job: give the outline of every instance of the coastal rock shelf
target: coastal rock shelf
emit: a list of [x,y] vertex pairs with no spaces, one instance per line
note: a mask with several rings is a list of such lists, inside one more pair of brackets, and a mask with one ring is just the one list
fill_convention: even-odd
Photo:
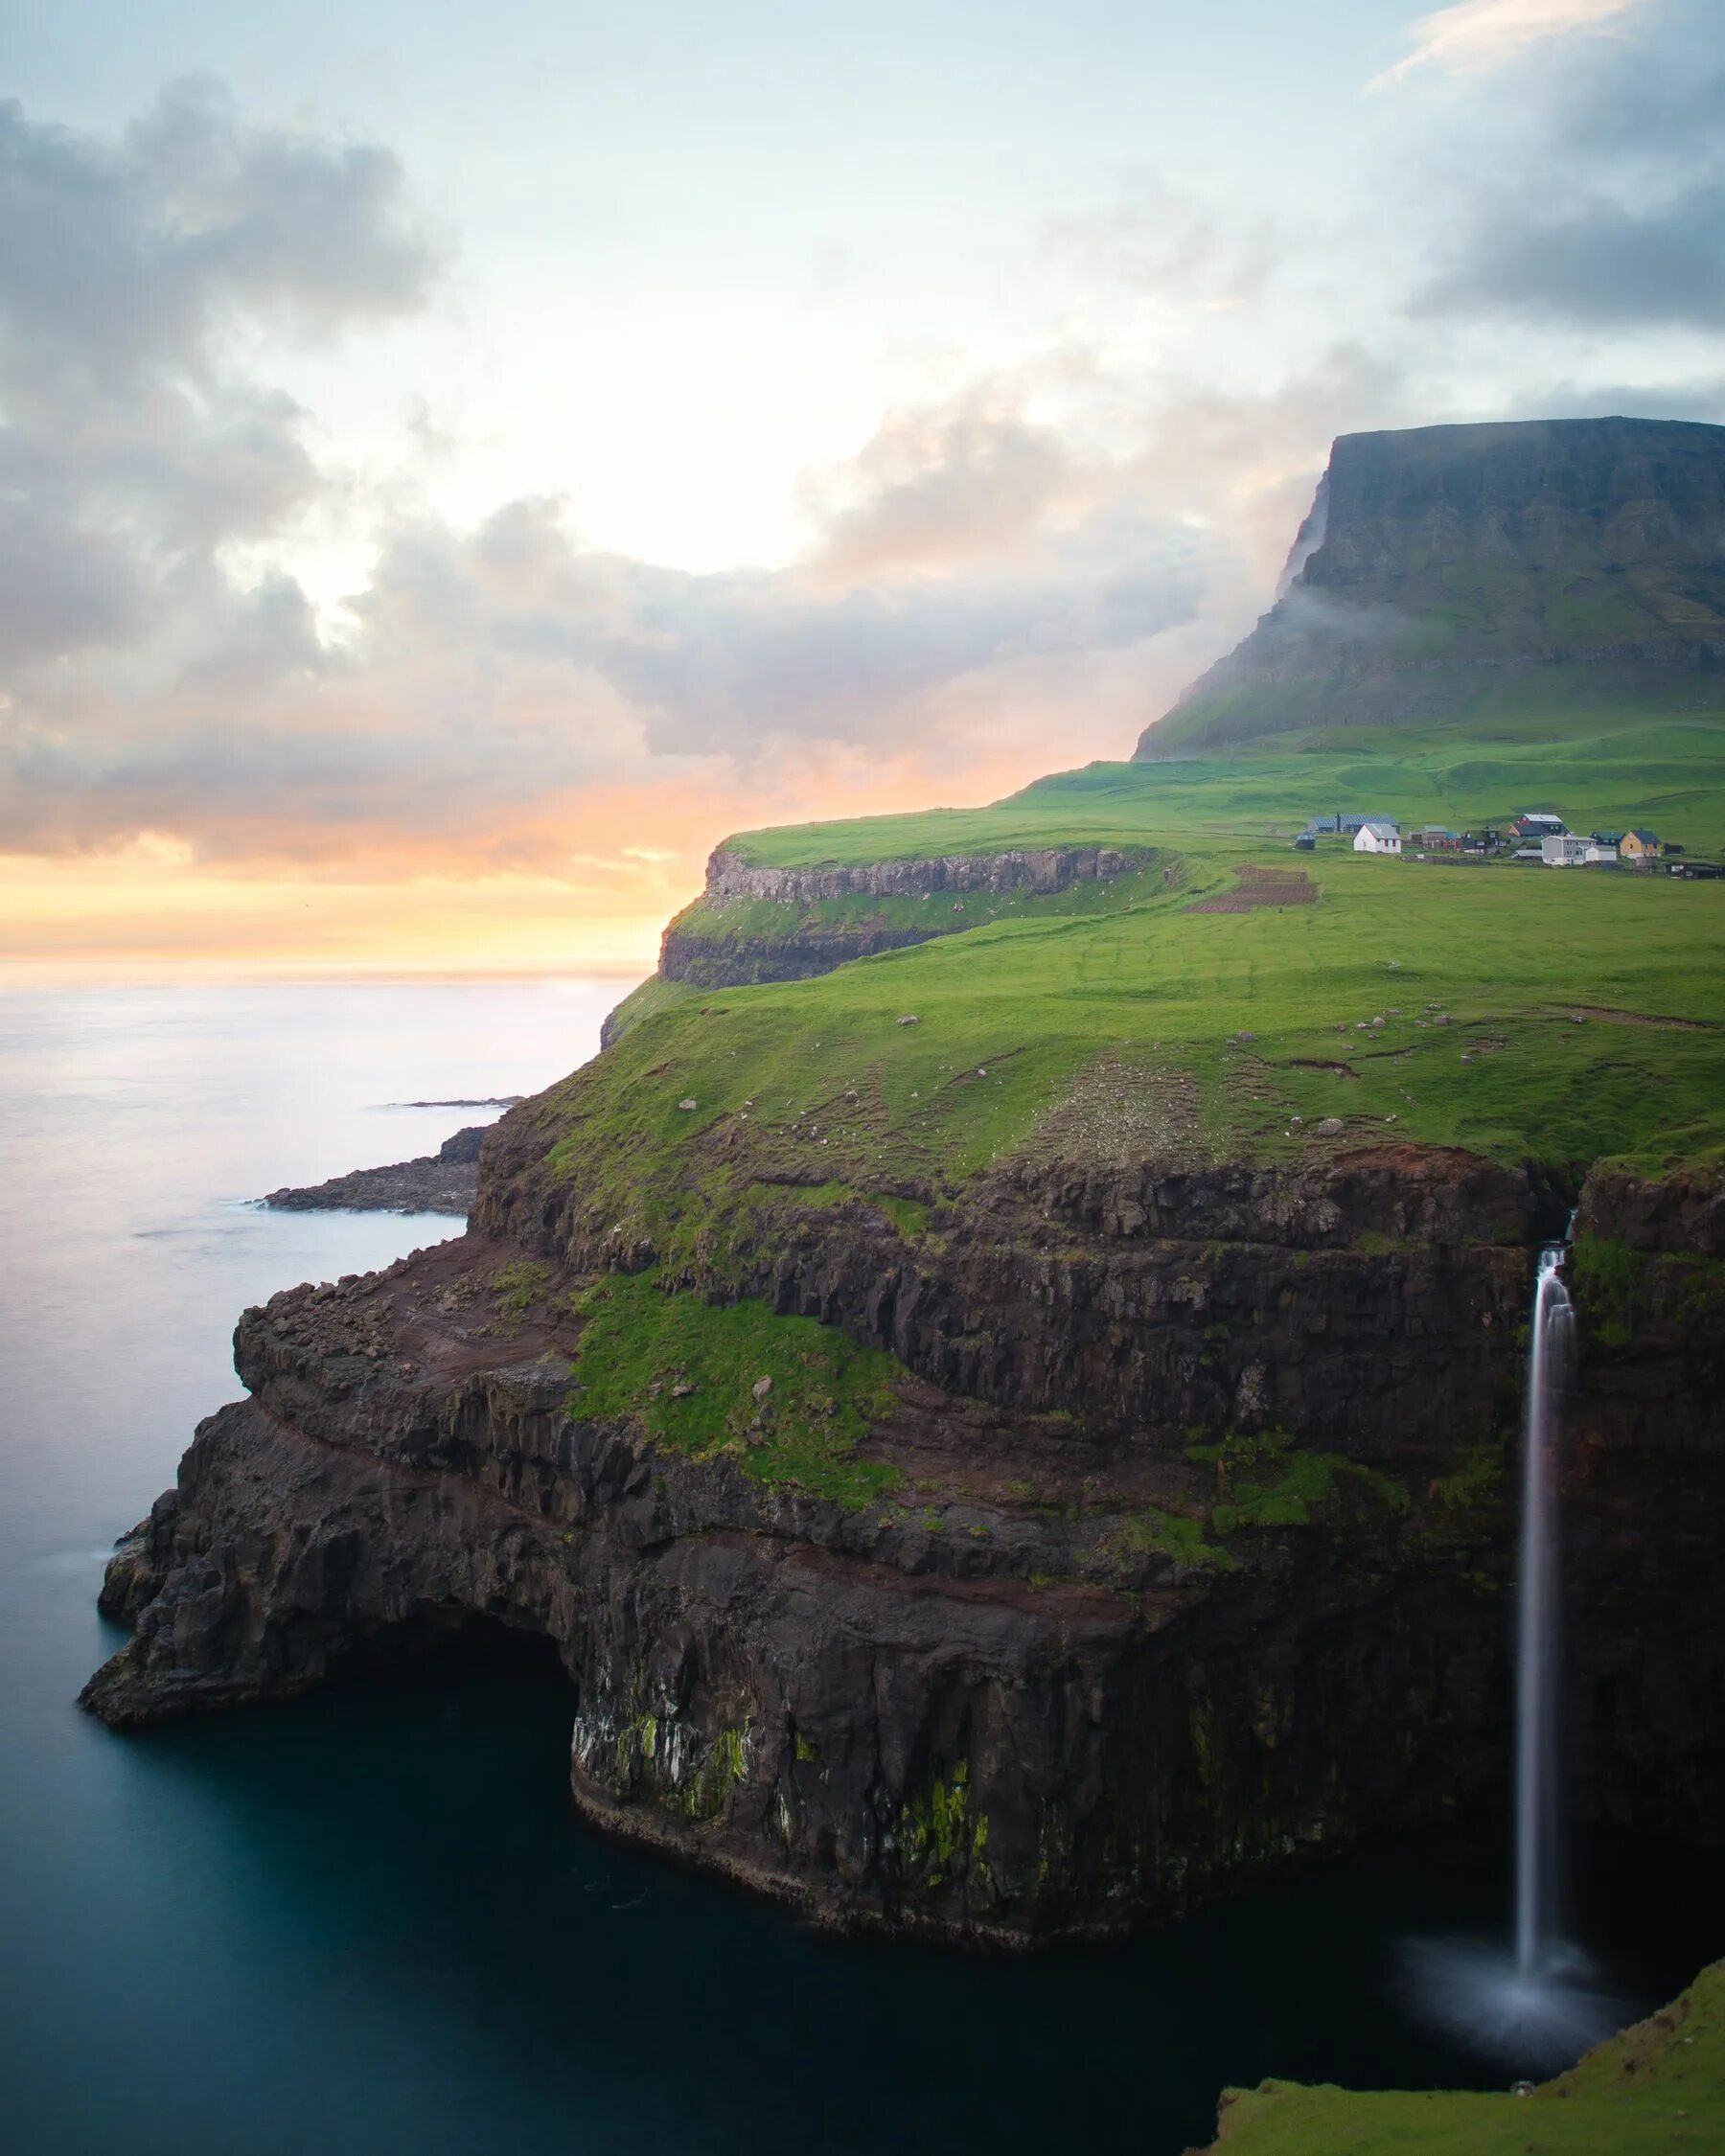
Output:
[[[339,1670],[411,1657],[496,1621],[550,1637],[571,1677],[572,1790],[593,1819],[796,1900],[817,1918],[1026,1942],[1154,1921],[1368,1829],[1419,1821],[1496,1794],[1505,1768],[1505,1598],[1514,1505],[1502,1464],[1520,1378],[1519,1319],[1549,1197],[1525,1176],[1443,1149],[1346,1154],[1317,1168],[1106,1176],[1046,1165],[997,1177],[915,1235],[861,1198],[812,1206],[794,1190],[728,1279],[657,1279],[657,1292],[782,1324],[814,1319],[896,1362],[860,1448],[881,1479],[863,1502],[762,1472],[777,1395],[720,1362],[655,1375],[641,1397],[730,1387],[740,1440],[697,1451],[654,1436],[640,1415],[584,1413],[582,1334],[639,1274],[596,1266],[551,1163],[546,1100],[516,1110],[487,1141],[475,1231],[365,1278],[282,1294],[240,1322],[236,1361],[249,1396],[201,1424],[177,1480],[111,1563],[102,1606],[136,1629],[83,1699],[114,1725],[302,1691]],[[1603,1408],[1587,1407],[1571,1577],[1590,1809],[1697,1839],[1718,1831],[1725,1640],[1713,1575],[1725,1502],[1718,1410],[1690,1384],[1697,1309],[1662,1285],[1661,1202],[1621,1176],[1586,1195],[1596,1249],[1639,1254],[1577,1273],[1601,1311],[1634,1297],[1651,1318],[1644,1348],[1606,1329]]]
[[282,1187],[267,1194],[262,1204],[275,1210],[436,1212],[464,1216],[472,1209],[476,1189],[479,1150],[487,1126],[475,1125],[463,1128],[443,1143],[437,1154],[338,1176],[315,1185]]

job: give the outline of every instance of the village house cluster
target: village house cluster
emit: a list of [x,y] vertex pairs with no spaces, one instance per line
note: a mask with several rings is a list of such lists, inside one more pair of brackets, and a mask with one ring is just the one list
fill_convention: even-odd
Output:
[[1683,845],[1662,840],[1656,832],[1643,827],[1604,828],[1588,833],[1572,832],[1562,817],[1552,813],[1529,811],[1501,827],[1460,832],[1438,825],[1424,825],[1403,832],[1399,818],[1368,813],[1342,813],[1314,816],[1294,841],[1296,850],[1312,852],[1321,837],[1350,838],[1356,853],[1423,858],[1445,855],[1505,859],[1559,866],[1625,867],[1645,872],[1666,865],[1672,875],[1714,878],[1725,873],[1714,865],[1688,860]]

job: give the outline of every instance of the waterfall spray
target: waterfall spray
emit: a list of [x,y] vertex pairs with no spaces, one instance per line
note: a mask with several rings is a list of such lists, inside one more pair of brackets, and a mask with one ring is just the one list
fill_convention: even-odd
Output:
[[1573,1361],[1575,1317],[1560,1271],[1565,1247],[1552,1245],[1541,1253],[1531,1317],[1525,1415],[1517,1649],[1514,1854],[1514,1953],[1517,1975],[1530,1980],[1544,1969],[1553,1949],[1557,1913],[1559,1823],[1556,1781],[1560,1665],[1556,1466],[1562,1399]]

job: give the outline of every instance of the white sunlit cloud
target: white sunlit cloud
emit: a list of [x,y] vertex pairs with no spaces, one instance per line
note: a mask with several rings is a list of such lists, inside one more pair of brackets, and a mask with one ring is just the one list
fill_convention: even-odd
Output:
[[1652,4],[1652,0],[1459,0],[1457,4],[1418,18],[1409,27],[1414,49],[1368,85],[1373,91],[1391,86],[1424,67],[1437,67],[1453,72],[1475,73],[1497,68],[1542,42],[1578,33],[1598,33]]

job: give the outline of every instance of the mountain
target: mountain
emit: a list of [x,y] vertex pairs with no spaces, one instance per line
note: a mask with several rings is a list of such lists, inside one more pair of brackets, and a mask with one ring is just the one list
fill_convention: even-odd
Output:
[[1292,549],[1277,601],[1243,642],[1184,692],[1171,712],[1146,729],[1135,756],[1145,763],[1306,729],[1617,708],[1672,712],[1725,709],[1725,426],[1617,417],[1417,428],[1342,435]]

